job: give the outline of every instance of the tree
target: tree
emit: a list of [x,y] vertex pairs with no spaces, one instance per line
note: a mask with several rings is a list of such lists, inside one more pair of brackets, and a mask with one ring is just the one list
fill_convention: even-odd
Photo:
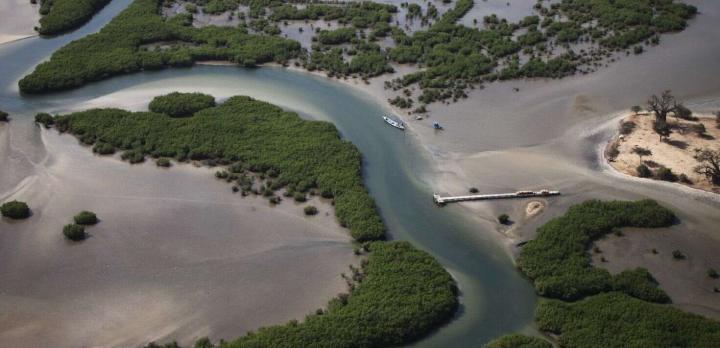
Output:
[[694,168],[696,173],[703,175],[712,183],[716,185],[720,186],[720,150],[703,149],[695,158],[701,164]]
[[648,106],[648,110],[654,112],[657,122],[661,122],[665,123],[667,119],[667,115],[671,112],[675,111],[678,105],[676,100],[669,90],[665,90],[660,97],[653,95],[651,97],[647,102]]
[[633,148],[632,152],[640,157],[639,158],[639,159],[642,164],[642,157],[646,156],[650,156],[652,155],[652,151],[649,149],[642,147],[637,146]]
[[641,111],[642,111],[642,107],[638,105],[635,105],[631,107],[631,111],[636,115]]
[[27,219],[30,215],[30,210],[28,206],[25,202],[14,201],[10,201],[3,204],[0,208],[0,213],[5,217],[12,219]]
[[664,138],[670,137],[671,131],[666,121],[656,121],[653,126],[654,131],[659,135],[660,139],[660,141],[663,141],[663,137]]
[[691,127],[692,131],[696,133],[698,136],[703,137],[706,135],[706,130],[707,132],[705,125],[702,123],[697,123],[699,124],[695,124],[691,125]]

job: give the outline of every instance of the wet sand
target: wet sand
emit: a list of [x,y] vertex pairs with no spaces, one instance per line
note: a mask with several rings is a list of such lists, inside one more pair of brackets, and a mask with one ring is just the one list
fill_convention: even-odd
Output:
[[[39,129],[25,119],[0,127],[0,156],[4,165],[0,177],[0,197],[2,201],[16,199],[28,201],[34,216],[23,222],[0,221],[0,285],[0,341],[9,346],[44,346],[67,347],[89,346],[124,347],[142,345],[149,339],[159,340],[176,339],[186,346],[198,337],[231,338],[259,327],[303,318],[347,288],[340,275],[356,260],[347,231],[339,227],[329,204],[314,201],[321,214],[310,218],[304,216],[301,205],[287,200],[274,208],[263,198],[243,198],[231,192],[229,184],[215,180],[211,169],[179,164],[167,170],[158,168],[151,162],[141,165],[130,165],[115,158],[98,158],[73,137]],[[66,242],[60,230],[81,210],[95,210],[102,222],[88,230],[91,238],[81,243]]]
[[30,3],[30,0],[4,0],[0,2],[0,44],[38,35],[34,28],[38,23],[40,18],[39,9],[39,5]]

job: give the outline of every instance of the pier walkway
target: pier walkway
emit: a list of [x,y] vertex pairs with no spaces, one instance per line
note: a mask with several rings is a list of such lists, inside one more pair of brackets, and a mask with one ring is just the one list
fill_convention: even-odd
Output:
[[436,204],[443,205],[450,203],[466,201],[486,200],[503,199],[518,198],[541,197],[556,196],[560,195],[560,191],[540,190],[542,191],[520,191],[513,193],[491,194],[456,196],[443,197],[438,194],[433,194],[433,199]]

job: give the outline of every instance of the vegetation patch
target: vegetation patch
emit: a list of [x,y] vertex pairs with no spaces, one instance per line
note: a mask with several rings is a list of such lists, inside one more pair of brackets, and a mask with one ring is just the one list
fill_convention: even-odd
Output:
[[191,116],[196,112],[216,105],[214,97],[206,94],[198,93],[183,93],[175,92],[167,95],[155,97],[149,105],[149,110],[156,113],[160,113],[168,115],[172,117],[187,117]]
[[623,285],[618,288],[631,295],[643,298],[643,294],[650,294],[645,300],[650,300],[660,298],[656,293],[650,293],[648,282],[639,281],[638,274],[611,276],[607,270],[592,267],[587,252],[593,241],[609,233],[614,229],[624,227],[634,227],[653,228],[670,226],[675,220],[675,214],[651,200],[632,202],[613,201],[605,202],[593,200],[571,207],[564,216],[553,219],[538,229],[537,238],[524,246],[518,260],[518,267],[533,280],[537,292],[543,296],[567,300],[576,300],[586,296],[612,290],[616,281]]
[[[720,340],[720,323],[698,315],[687,313],[663,303],[670,303],[670,298],[660,289],[650,273],[642,268],[626,271],[611,277],[607,271],[591,267],[586,250],[592,241],[618,227],[658,227],[670,225],[675,218],[672,212],[650,200],[633,202],[612,202],[590,201],[571,207],[565,215],[554,219],[539,228],[537,239],[528,243],[521,252],[519,265],[522,271],[534,280],[538,294],[561,299],[542,299],[536,310],[536,320],[540,329],[555,335],[561,347],[710,347]],[[526,347],[527,341],[521,336],[509,335],[500,338],[494,347]],[[561,300],[579,300],[575,302],[566,302]]]
[[9,120],[9,115],[8,113],[1,110],[0,111],[0,122],[8,122]]
[[368,244],[369,256],[363,266],[353,278],[358,282],[349,295],[342,295],[331,301],[326,309],[307,316],[303,322],[292,321],[286,325],[274,326],[260,329],[221,346],[226,348],[247,347],[367,347],[395,346],[414,341],[453,316],[458,306],[456,285],[448,273],[427,253],[416,249],[407,242],[376,242]]
[[5,203],[0,206],[0,213],[5,217],[12,219],[25,219],[31,216],[31,212],[29,206],[25,202],[15,201],[11,201]]
[[[263,189],[270,193],[284,187],[291,191],[304,193],[316,189],[334,198],[336,216],[342,225],[348,227],[353,238],[359,241],[384,239],[384,227],[378,215],[374,202],[365,189],[361,177],[361,155],[353,145],[340,139],[335,127],[331,123],[302,120],[297,114],[284,111],[278,107],[246,97],[234,97],[219,106],[204,109],[187,118],[172,118],[166,115],[150,112],[132,112],[116,109],[95,109],[53,118],[57,130],[70,132],[86,144],[105,144],[123,152],[123,158],[133,163],[142,162],[147,155],[156,158],[173,158],[179,161],[212,161],[216,163],[240,163],[251,171],[272,177],[272,184]],[[224,172],[221,178],[237,181],[239,186],[248,187],[247,177]]]
[[40,24],[36,29],[41,35],[52,35],[61,33],[78,27],[90,20],[92,16],[110,2],[110,0],[40,0],[41,3],[40,10],[41,15]]
[[[297,42],[273,36],[250,35],[245,28],[215,27],[193,28],[191,14],[182,15],[166,20],[159,13],[161,0],[136,0],[99,32],[74,41],[55,52],[48,61],[37,66],[33,73],[23,78],[18,84],[23,93],[40,93],[78,87],[90,82],[121,74],[153,69],[160,69],[168,67],[185,67],[193,65],[197,60],[225,60],[248,66],[269,62],[285,62],[299,54],[300,46]],[[149,50],[141,48],[142,45],[169,41],[190,42],[193,46],[180,46],[165,50]]]
[[536,319],[540,329],[559,335],[559,345],[566,347],[714,347],[720,340],[720,323],[694,314],[684,312],[672,307],[646,302],[618,292],[611,292],[590,297],[578,302],[570,303],[554,300],[545,300],[540,303],[536,312]]

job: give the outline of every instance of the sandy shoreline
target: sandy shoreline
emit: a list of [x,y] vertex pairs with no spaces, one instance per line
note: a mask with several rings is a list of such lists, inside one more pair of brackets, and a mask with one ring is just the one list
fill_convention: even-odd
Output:
[[31,4],[29,0],[3,0],[0,4],[0,13],[2,16],[2,21],[0,21],[0,45],[30,37],[37,36],[37,32],[34,29],[40,19],[39,8],[37,4]]
[[[711,115],[696,115],[700,120],[696,122],[670,119],[669,123],[674,127],[678,125],[688,128],[684,134],[674,131],[670,136],[668,141],[661,142],[652,129],[653,116],[644,114],[628,114],[618,122],[629,122],[636,125],[634,130],[629,134],[622,135],[618,134],[609,141],[603,157],[614,170],[627,175],[639,178],[636,168],[641,164],[640,156],[632,152],[634,148],[639,147],[651,150],[652,154],[643,157],[642,161],[652,170],[662,166],[669,168],[677,175],[685,175],[691,182],[677,181],[676,184],[707,192],[720,193],[720,189],[709,182],[707,178],[694,172],[694,167],[700,164],[693,157],[698,150],[703,149],[720,150],[720,145],[716,140],[720,135],[720,130],[715,125],[715,117]],[[704,139],[696,134],[689,128],[702,123],[707,131]],[[613,159],[608,158],[607,152],[616,147],[619,154]]]
[[[160,170],[151,162],[140,165],[130,165],[115,158],[99,158],[71,136],[39,129],[28,120],[15,120],[8,126],[0,126],[0,156],[7,165],[0,174],[1,201],[18,198],[29,202],[35,215],[22,223],[0,220],[0,260],[6,267],[0,278],[3,288],[0,297],[0,341],[11,346],[139,346],[151,339],[161,341],[175,339],[185,346],[202,336],[229,339],[260,327],[302,318],[307,314],[325,306],[327,301],[347,289],[341,274],[348,271],[348,265],[358,263],[347,231],[338,225],[330,205],[315,198],[310,203],[320,208],[320,214],[311,218],[305,217],[301,205],[286,200],[274,208],[262,197],[242,197],[231,192],[230,185],[213,178],[214,169],[182,165]],[[89,230],[90,238],[77,246],[65,241],[60,231],[73,215],[82,209],[95,210],[102,222]],[[72,328],[77,324],[84,328],[79,331]],[[11,137],[10,134],[32,135]]]

